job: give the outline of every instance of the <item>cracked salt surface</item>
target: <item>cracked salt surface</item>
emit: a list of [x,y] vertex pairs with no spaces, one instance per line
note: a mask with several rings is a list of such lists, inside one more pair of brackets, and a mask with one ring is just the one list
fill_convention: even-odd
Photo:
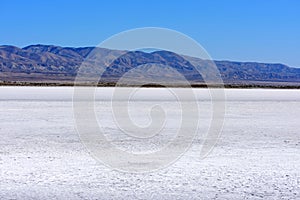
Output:
[[[226,116],[222,135],[213,151],[203,161],[199,158],[201,147],[201,137],[196,138],[190,149],[175,163],[163,169],[150,173],[139,174],[125,173],[112,170],[92,158],[80,141],[75,129],[72,107],[72,96],[73,88],[63,87],[0,87],[0,199],[151,199],[300,199],[300,90],[294,90],[226,89],[227,100],[226,107]],[[133,102],[132,119],[143,125],[148,124],[148,115],[143,112],[154,102],[164,103],[165,108],[170,112],[164,133],[159,137],[155,137],[150,140],[138,141],[129,138],[121,134],[110,119],[109,111],[109,98],[112,93],[113,88],[99,88],[96,97],[97,101],[96,106],[98,120],[103,124],[107,137],[117,146],[126,150],[135,151],[157,150],[163,146],[167,140],[171,140],[178,121],[179,106],[165,95],[163,89],[143,89],[138,97],[140,101]],[[200,123],[200,130],[205,131],[209,127],[210,105],[207,89],[195,89],[201,110]]]

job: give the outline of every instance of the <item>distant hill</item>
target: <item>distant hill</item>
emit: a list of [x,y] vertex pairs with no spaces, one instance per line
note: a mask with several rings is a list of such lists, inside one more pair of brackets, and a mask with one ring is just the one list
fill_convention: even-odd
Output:
[[[197,66],[201,69],[208,70],[207,61],[197,58],[179,55],[175,53],[166,51],[159,51],[148,53],[137,51],[129,52],[91,47],[74,48],[49,45],[32,45],[22,48],[4,45],[0,47],[0,80],[2,84],[9,83],[20,82],[35,83],[39,82],[48,83],[72,83],[81,64],[89,54],[93,50],[97,51],[97,56],[105,56],[110,55],[111,60],[114,60],[104,73],[102,78],[108,83],[114,83],[126,72],[138,66],[150,64],[167,65],[175,69],[193,84],[203,83],[203,77],[196,72],[193,66]],[[276,64],[249,62],[215,61],[223,80],[226,85],[247,86],[300,86],[300,68],[294,68],[281,64]],[[167,76],[159,71],[153,72],[153,76],[172,79],[172,75]],[[121,53],[125,54],[118,58]]]

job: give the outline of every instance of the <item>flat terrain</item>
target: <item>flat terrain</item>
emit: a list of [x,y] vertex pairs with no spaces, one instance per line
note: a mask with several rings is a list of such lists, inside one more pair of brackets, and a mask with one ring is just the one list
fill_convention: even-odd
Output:
[[[125,173],[110,169],[104,165],[95,161],[81,142],[75,128],[72,106],[73,87],[0,87],[0,199],[160,199],[300,199],[300,90],[252,89],[225,89],[227,98],[225,121],[220,139],[211,153],[204,159],[200,159],[201,143],[201,133],[206,131],[209,126],[211,103],[207,89],[194,89],[199,103],[200,111],[200,132],[187,152],[173,164],[155,172],[139,174]],[[110,112],[110,98],[113,92],[113,88],[98,88],[96,95],[96,114],[109,139],[120,148],[132,151],[157,150],[164,146],[165,142],[172,139],[180,117],[180,106],[163,88],[144,88],[136,95],[134,100],[129,106],[132,120],[141,125],[147,125],[149,118],[146,110],[155,104],[161,104],[167,111],[167,120],[163,135],[152,140],[137,141],[125,138],[114,124]]]

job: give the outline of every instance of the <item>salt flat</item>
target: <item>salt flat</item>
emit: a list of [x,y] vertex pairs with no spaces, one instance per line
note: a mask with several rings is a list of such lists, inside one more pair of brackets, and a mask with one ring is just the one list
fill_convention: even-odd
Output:
[[[72,100],[73,88],[69,87],[0,87],[0,181],[0,199],[140,199],[291,199],[300,199],[300,90],[246,89],[226,89],[226,114],[222,134],[212,152],[204,159],[200,159],[201,143],[201,137],[195,139],[190,149],[175,163],[158,171],[140,174],[119,172],[95,161],[81,142],[75,128],[73,116]],[[169,113],[164,136],[148,141],[125,140],[114,124],[109,111],[110,100],[114,88],[98,88],[95,96],[97,117],[106,131],[106,136],[122,149],[136,151],[149,149],[154,150],[163,147],[166,141],[172,139],[180,114],[178,103],[163,89],[153,88],[143,88],[135,97],[130,108],[133,120],[139,124],[144,125],[149,122],[148,115],[144,113],[153,104],[159,103],[165,106]],[[201,109],[200,122],[200,130],[204,132],[209,126],[209,120],[211,104],[208,89],[193,89]]]

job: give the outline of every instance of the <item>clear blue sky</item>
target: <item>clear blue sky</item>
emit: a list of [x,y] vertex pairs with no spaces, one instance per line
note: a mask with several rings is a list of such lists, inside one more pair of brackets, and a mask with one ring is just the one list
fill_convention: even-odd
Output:
[[155,0],[144,1],[140,0],[114,1],[116,0],[104,1],[75,0],[71,1],[41,0],[32,1],[2,0],[0,4],[0,17],[1,21],[0,44],[9,44],[21,47],[31,44],[51,44],[65,46],[95,46],[108,37],[121,31],[134,28],[149,26],[155,26],[173,29],[188,35],[200,43],[209,53],[213,59],[224,60],[278,62],[300,67],[300,0],[294,0],[218,0],[195,1]]

